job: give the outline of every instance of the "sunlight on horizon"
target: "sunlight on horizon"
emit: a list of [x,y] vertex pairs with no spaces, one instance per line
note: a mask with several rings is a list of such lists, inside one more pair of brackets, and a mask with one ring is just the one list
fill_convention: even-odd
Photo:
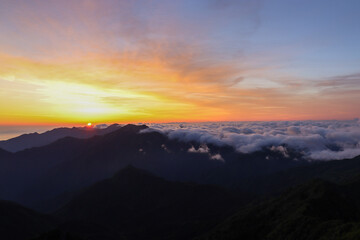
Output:
[[[307,19],[294,15],[288,23],[279,24],[278,17],[288,18],[287,11],[273,11],[277,7],[288,8],[291,13],[297,5],[275,3],[271,5],[261,1],[244,1],[219,5],[210,1],[181,1],[177,2],[167,1],[134,3],[130,1],[42,2],[20,1],[16,4],[6,0],[0,11],[0,36],[0,98],[1,124],[78,124],[86,122],[90,119],[97,122],[115,122],[224,121],[257,120],[351,119],[360,116],[360,110],[355,104],[360,101],[357,44],[360,35],[354,23],[358,17],[348,5],[327,6],[327,12],[340,12],[347,16],[340,23],[332,25],[332,32],[326,28],[332,18],[323,12],[324,5],[312,4],[313,11]],[[318,25],[312,24],[319,14],[324,20]],[[301,23],[309,28],[293,28]],[[323,39],[325,44],[320,44],[313,39]],[[296,8],[301,14],[305,9]]]

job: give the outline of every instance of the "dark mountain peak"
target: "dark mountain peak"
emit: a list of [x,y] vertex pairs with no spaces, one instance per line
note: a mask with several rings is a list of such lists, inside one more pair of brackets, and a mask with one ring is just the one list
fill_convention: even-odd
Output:
[[141,170],[137,168],[130,164],[128,165],[122,169],[118,171],[119,172],[115,174],[121,174],[125,172],[130,172],[130,173],[134,172],[143,171],[145,170]]
[[148,178],[154,178],[160,179],[149,172],[145,170],[141,169],[135,167],[130,164],[119,171],[113,176],[113,179],[133,179]]
[[133,132],[137,131],[137,132],[141,130],[146,129],[149,127],[145,125],[136,125],[132,124],[128,124],[122,127],[121,128],[122,131],[135,131]]
[[[99,226],[107,227],[106,232],[116,231],[122,234],[127,239],[189,239],[210,228],[230,214],[239,205],[239,198],[233,194],[222,188],[168,181],[133,166],[129,165],[117,173],[114,177],[96,183],[82,191],[69,202],[53,214],[63,221],[87,222]],[[108,238],[90,238],[94,239],[110,239]],[[141,225],[141,231],[138,230]]]
[[107,136],[116,136],[126,134],[136,134],[140,132],[140,131],[148,128],[148,126],[144,125],[140,125],[128,124],[126,125],[121,127],[114,131],[110,132]]
[[40,134],[36,132],[34,133],[24,134],[17,137],[6,140],[0,141],[0,147],[8,151],[13,152],[17,152],[28,148],[39,147],[47,145],[54,142],[59,139],[66,137],[70,137],[83,139],[87,139],[97,135],[104,135],[109,133],[115,131],[120,128],[118,124],[114,124],[104,128],[75,127],[70,128],[66,127],[55,128]]

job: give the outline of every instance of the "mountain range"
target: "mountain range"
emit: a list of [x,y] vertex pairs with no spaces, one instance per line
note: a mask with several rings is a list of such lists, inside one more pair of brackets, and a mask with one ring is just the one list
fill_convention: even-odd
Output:
[[190,141],[186,142],[173,139],[144,125],[113,126],[108,132],[85,138],[66,137],[58,139],[46,145],[13,152],[0,149],[0,200],[0,239],[31,239],[35,240],[56,239],[80,240],[105,239],[258,239],[360,239],[360,156],[350,159],[321,162],[302,159],[301,154],[290,150],[287,156],[268,148],[249,154],[238,153],[232,146],[220,146]]
[[[81,190],[65,205],[49,215],[43,215],[9,202],[0,201],[2,236],[13,236],[7,239],[27,239],[23,237],[41,236],[39,232],[43,231],[45,236],[54,230],[63,233],[70,233],[75,236],[80,236],[87,239],[187,239],[209,230],[243,204],[249,200],[246,196],[242,196],[220,187],[208,185],[201,185],[190,183],[171,182],[131,166],[127,166],[112,177],[94,184]],[[20,225],[28,230],[17,234],[15,229]],[[7,223],[7,219],[15,220]]]
[[22,135],[6,140],[0,140],[0,148],[11,152],[15,152],[30,148],[43,146],[51,143],[57,140],[65,137],[84,138],[88,138],[92,137],[96,135],[103,135],[110,132],[114,131],[121,126],[117,124],[113,124],[105,128],[84,127],[62,128],[56,128],[52,130],[41,133],[40,134],[36,132]]
[[42,214],[7,201],[0,201],[0,226],[2,239],[60,239],[87,239],[91,240],[100,239],[108,240],[119,239],[188,239],[200,240],[226,239],[310,239],[358,239],[360,232],[360,176],[355,177],[345,183],[337,184],[328,181],[317,179],[292,187],[278,196],[269,199],[252,201],[249,197],[221,187],[210,185],[203,185],[168,181],[143,170],[127,166],[108,179],[103,180],[83,189],[74,195],[66,204],[50,214]]
[[[196,142],[186,142],[170,139],[165,135],[158,132],[150,131],[142,132],[149,128],[144,125],[126,125],[106,134],[84,139],[65,137],[45,146],[32,148],[14,153],[6,153],[4,157],[0,158],[0,198],[16,201],[32,207],[42,201],[50,199],[66,192],[76,191],[97,181],[110,177],[120,169],[130,164],[148,171],[156,175],[172,181],[190,181],[205,184],[216,184],[226,187],[235,187],[250,177],[262,176],[297,166],[310,164],[306,161],[294,161],[278,152],[274,152],[268,149],[251,154],[243,154],[236,151],[231,146],[224,146],[206,145],[207,152],[195,151],[189,149],[199,149],[204,146]],[[222,160],[213,159],[214,154],[221,156]]]

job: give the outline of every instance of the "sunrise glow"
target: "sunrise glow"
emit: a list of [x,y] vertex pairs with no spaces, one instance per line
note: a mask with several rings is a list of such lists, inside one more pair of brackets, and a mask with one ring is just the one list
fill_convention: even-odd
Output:
[[[130,1],[20,1],[16,4],[11,1],[3,0],[0,12],[0,124],[80,124],[89,119],[99,122],[141,122],[269,120],[314,119],[351,119],[360,116],[360,108],[355,106],[360,102],[359,73],[359,41],[358,14],[345,5],[333,6],[313,5],[313,14],[304,19],[301,14],[288,16],[286,12],[306,10],[287,3],[289,10],[272,11],[285,5],[276,1],[272,5],[261,1],[216,4],[209,1],[147,1],[139,3]],[[313,24],[328,6],[327,12],[340,11],[346,15],[341,26],[334,24],[328,30],[326,22],[332,20],[331,14],[322,16],[323,21],[318,26]],[[279,18],[288,19],[275,28]],[[308,28],[297,28],[299,23]],[[194,13],[201,8],[201,14]]]
[[0,0],[0,240],[43,239],[88,239],[111,240],[160,239],[164,240],[189,239],[253,240],[264,239],[308,240],[319,239],[360,239],[360,103],[360,0]]

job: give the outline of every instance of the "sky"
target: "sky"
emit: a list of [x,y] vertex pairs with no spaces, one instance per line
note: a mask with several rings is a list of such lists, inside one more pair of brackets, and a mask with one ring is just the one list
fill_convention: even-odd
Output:
[[63,0],[59,1],[49,0],[0,0],[0,125],[62,125],[117,122],[228,121],[306,120],[353,119],[360,116],[360,14],[360,0],[228,0],[148,0],[144,1],[106,0]]

